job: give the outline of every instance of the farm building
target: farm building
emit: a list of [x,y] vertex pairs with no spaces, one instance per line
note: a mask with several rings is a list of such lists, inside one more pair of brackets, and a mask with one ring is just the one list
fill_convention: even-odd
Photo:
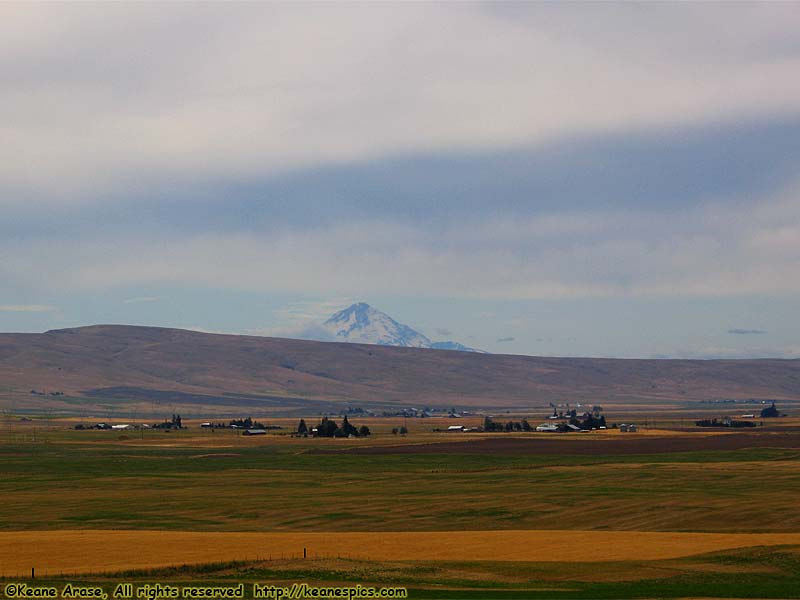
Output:
[[266,430],[262,429],[246,429],[243,433],[243,435],[251,436],[256,435],[266,435]]

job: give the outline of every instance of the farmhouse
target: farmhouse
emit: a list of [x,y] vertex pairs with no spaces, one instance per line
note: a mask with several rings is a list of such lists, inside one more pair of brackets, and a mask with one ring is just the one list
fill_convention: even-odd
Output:
[[266,435],[266,430],[264,429],[246,429],[243,433],[243,435],[251,436],[256,435]]
[[559,427],[553,424],[546,424],[546,423],[538,426],[534,429],[538,432],[557,432]]

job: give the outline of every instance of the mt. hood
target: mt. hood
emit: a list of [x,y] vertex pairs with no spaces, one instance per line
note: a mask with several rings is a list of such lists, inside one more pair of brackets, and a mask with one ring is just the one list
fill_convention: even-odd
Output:
[[334,314],[321,325],[322,330],[336,341],[393,346],[441,349],[482,352],[452,341],[433,342],[423,334],[404,324],[397,322],[388,315],[363,302],[354,304]]

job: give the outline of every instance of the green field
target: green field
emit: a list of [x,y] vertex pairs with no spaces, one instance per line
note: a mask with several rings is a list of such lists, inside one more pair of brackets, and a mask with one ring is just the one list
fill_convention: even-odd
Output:
[[627,529],[653,531],[800,531],[800,513],[795,509],[800,492],[800,450],[767,449],[630,456],[503,456],[484,454],[357,455],[311,453],[325,443],[321,440],[251,445],[249,440],[227,434],[226,447],[205,447],[202,437],[177,440],[184,433],[170,433],[173,447],[155,446],[168,436],[151,431],[145,440],[118,441],[110,432],[61,432],[49,434],[45,442],[0,445],[3,475],[0,485],[0,529],[199,529],[213,531],[285,530],[321,530],[584,529]]
[[[576,543],[580,543],[580,531],[609,530],[723,532],[800,532],[800,449],[779,448],[671,454],[596,456],[458,454],[360,455],[318,450],[342,450],[352,443],[278,438],[251,440],[220,431],[214,437],[187,432],[147,432],[143,438],[119,439],[117,433],[55,429],[39,435],[35,443],[10,436],[0,447],[0,531],[100,529],[200,531],[328,531],[406,531],[563,529],[576,531]],[[408,586],[416,597],[536,597],[588,598],[713,596],[724,597],[800,597],[800,554],[795,547],[767,547],[730,551],[667,561],[578,563],[482,562],[371,563],[348,559],[345,547],[339,560],[277,560],[125,574],[136,580],[282,581],[335,582]],[[110,582],[114,577],[85,576],[76,579]],[[415,443],[413,435],[401,443]]]

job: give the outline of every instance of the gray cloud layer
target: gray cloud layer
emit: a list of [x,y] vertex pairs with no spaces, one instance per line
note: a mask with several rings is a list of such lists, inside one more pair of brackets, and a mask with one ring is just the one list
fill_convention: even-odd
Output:
[[357,220],[309,230],[288,230],[262,235],[244,232],[183,234],[173,238],[148,235],[147,231],[85,240],[51,239],[46,246],[18,247],[12,240],[0,242],[0,250],[7,259],[0,266],[1,277],[20,286],[57,285],[65,289],[152,283],[199,284],[246,290],[306,292],[361,297],[374,293],[406,294],[412,281],[415,290],[423,295],[495,298],[547,298],[589,295],[654,294],[725,295],[800,292],[800,203],[796,202],[798,187],[761,202],[736,209],[714,204],[672,215],[589,211],[511,219],[457,220],[435,236],[414,226],[381,221]]
[[728,330],[728,334],[741,335],[760,335],[768,333],[764,330],[754,329],[750,329],[736,328]]
[[124,188],[129,192],[226,179],[250,178],[323,165],[342,165],[381,157],[535,144],[593,132],[633,132],[647,128],[793,112],[800,103],[800,54],[796,42],[800,16],[792,4],[634,6],[630,5],[533,5],[525,8],[477,4],[319,4],[155,5],[143,4],[6,4],[0,6],[0,72],[4,143],[0,149],[0,203],[5,206],[65,206],[109,200]]

